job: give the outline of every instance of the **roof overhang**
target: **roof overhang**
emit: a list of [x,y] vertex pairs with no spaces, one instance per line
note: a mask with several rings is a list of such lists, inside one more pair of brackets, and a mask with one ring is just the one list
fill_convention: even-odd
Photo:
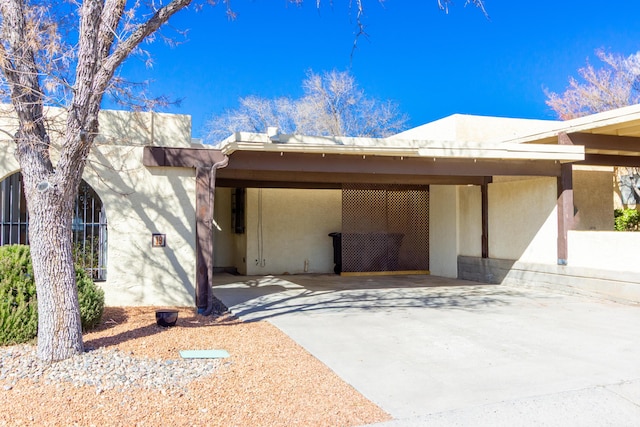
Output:
[[543,144],[558,144],[558,135],[565,134],[589,134],[618,137],[640,138],[640,104],[630,106],[560,122],[552,129],[548,129],[543,132],[533,133],[519,136],[504,142],[522,144],[534,143]]
[[382,139],[360,138],[330,138],[293,135],[279,135],[270,137],[266,134],[236,133],[223,142],[219,150],[230,158],[228,166],[217,172],[217,186],[325,188],[338,188],[347,183],[408,185],[457,184],[485,184],[488,178],[499,175],[520,176],[560,176],[560,166],[564,163],[584,160],[584,149],[578,145],[514,144],[483,144],[453,141],[407,141],[391,138]]
[[221,152],[227,155],[232,155],[237,152],[249,151],[258,152],[298,153],[309,154],[357,156],[404,157],[447,159],[469,159],[480,160],[484,159],[511,160],[551,160],[561,162],[572,162],[584,160],[584,148],[574,145],[522,144],[507,143],[497,144],[484,144],[464,142],[444,141],[423,141],[421,145],[410,146],[401,140],[395,140],[393,145],[331,145],[327,144],[315,145],[307,143],[238,142],[228,142],[221,148]]
[[486,182],[488,177],[504,175],[519,176],[560,176],[560,167],[566,163],[609,166],[640,166],[640,104],[565,121],[547,123],[534,133],[526,134],[500,141],[482,142],[419,140],[404,139],[400,136],[381,139],[365,138],[315,137],[307,136],[236,132],[220,144],[219,148],[203,146],[185,149],[167,148],[163,152],[145,153],[147,157],[155,158],[148,166],[167,165],[189,167],[211,164],[229,158],[228,165],[217,170],[218,185],[231,186],[256,186],[337,188],[346,183],[419,185],[440,184],[474,184]]

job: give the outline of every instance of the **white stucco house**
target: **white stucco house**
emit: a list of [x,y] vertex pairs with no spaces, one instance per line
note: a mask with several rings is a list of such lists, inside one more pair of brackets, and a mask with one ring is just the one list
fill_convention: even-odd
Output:
[[[192,143],[190,116],[112,111],[102,111],[100,133],[86,169],[73,227],[74,239],[89,261],[87,266],[104,289],[107,305],[195,305],[203,311],[208,302],[210,278],[219,271],[235,271],[241,275],[296,274],[425,274],[517,285],[562,287],[640,303],[639,265],[633,261],[640,233],[613,232],[613,166],[640,166],[640,104],[565,122],[461,115],[450,116],[384,139],[316,137],[280,134],[273,128],[267,134],[236,133],[215,147]],[[13,155],[12,119],[4,119],[0,136],[0,197],[2,201],[0,244],[27,242],[28,219],[21,201],[19,167]]]

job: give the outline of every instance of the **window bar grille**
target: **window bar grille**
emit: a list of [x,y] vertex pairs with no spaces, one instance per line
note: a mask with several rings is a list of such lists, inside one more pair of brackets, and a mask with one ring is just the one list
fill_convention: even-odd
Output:
[[[13,175],[2,181],[0,188],[0,194],[2,197],[0,204],[0,245],[17,244],[22,244],[28,241],[27,230],[28,220],[26,214],[24,221],[22,218],[22,192],[20,175]],[[21,232],[24,228],[24,238]]]
[[[91,235],[90,248],[91,271],[94,276],[98,274],[98,267],[94,261],[95,237],[96,237],[94,232],[95,228],[95,200],[93,197],[91,200],[91,214],[90,221],[91,225],[90,234]],[[86,212],[85,213],[85,224],[87,223]],[[85,236],[87,229],[85,225]]]
[[13,182],[11,182],[10,185],[10,198],[9,219],[9,239],[8,239],[10,244],[14,243],[13,236],[13,212],[15,207],[15,203],[14,196],[15,195]]
[[0,220],[2,229],[0,235],[0,245],[6,245],[5,238],[5,232],[6,212],[8,207],[7,205],[6,198],[8,183],[10,182],[6,179],[2,181],[0,189],[0,193],[2,196],[2,200],[0,201],[2,210],[0,213],[1,217]]
[[99,280],[106,280],[107,253],[107,227],[106,216],[102,208],[99,212],[99,226],[98,230],[99,234],[99,246],[102,250],[98,254],[99,259],[98,268],[98,276]]
[[2,181],[0,188],[1,202],[0,200],[1,206],[0,218],[1,224],[0,245],[5,245],[5,221],[7,205],[6,201],[6,197],[8,184],[8,180],[6,179]]
[[[106,280],[107,244],[107,220],[102,204],[98,196],[88,184],[83,181],[79,189],[73,212],[72,227],[72,240],[74,247],[74,259],[95,280]],[[29,217],[23,194],[22,176],[19,172],[6,178],[0,182],[0,245],[17,244],[29,244]]]

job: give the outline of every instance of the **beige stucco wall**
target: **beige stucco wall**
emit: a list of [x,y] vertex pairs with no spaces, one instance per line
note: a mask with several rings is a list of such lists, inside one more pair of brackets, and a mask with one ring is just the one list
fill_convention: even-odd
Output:
[[640,265],[637,261],[637,252],[640,245],[640,232],[592,231],[569,231],[568,236],[568,251],[569,255],[568,264],[572,267],[582,267],[592,269],[625,272],[640,272]]
[[[95,190],[105,206],[108,230],[107,281],[98,283],[105,291],[106,305],[193,305],[195,289],[195,174],[194,169],[178,168],[148,168],[142,165],[143,146],[150,144],[172,146],[191,146],[190,117],[186,116],[151,113],[132,113],[112,111],[103,111],[100,116],[101,133],[91,151],[83,177]],[[0,176],[4,177],[20,169],[13,155],[13,144],[4,133],[0,138]],[[151,233],[166,233],[166,248],[151,248]],[[51,110],[58,121],[63,121],[64,115],[58,110]],[[5,120],[3,130],[10,129]],[[55,163],[56,148],[52,154]]]
[[341,190],[253,189],[247,189],[246,218],[246,275],[283,274],[297,274],[306,272],[311,273],[333,273],[333,243],[328,233],[341,230]]
[[[191,117],[187,115],[182,115],[152,112],[133,112],[114,110],[102,110],[99,114],[100,129],[95,141],[96,145],[106,144],[129,145],[148,145],[182,147],[188,147],[192,144],[191,131]],[[47,107],[45,113],[50,138],[55,148],[50,153],[55,160],[57,152],[55,145],[61,141],[66,120],[66,114],[64,110],[59,108]],[[0,104],[0,135],[0,140],[6,141],[9,135],[13,135],[17,128],[17,121],[12,115],[12,108],[5,104]]]
[[419,139],[449,141],[492,142],[501,142],[513,139],[520,135],[528,135],[545,131],[558,126],[558,121],[496,117],[459,114],[456,114],[413,128],[396,135],[400,139]]
[[[142,148],[135,148],[126,174],[116,173],[107,169],[100,171],[98,175],[85,174],[85,179],[98,193],[106,208],[108,224],[108,250],[107,281],[100,284],[105,291],[107,305],[180,305],[189,306],[194,304],[195,280],[195,177],[193,169],[179,168],[146,168],[140,165],[133,167],[142,157]],[[166,233],[166,247],[151,248],[151,233]],[[119,150],[115,147],[110,147],[111,155]]]
[[458,233],[457,222],[459,207],[456,186],[451,186],[431,185],[429,191],[429,265],[431,274],[439,276],[457,278]]
[[557,263],[557,213],[556,209],[557,199],[557,186],[555,178],[522,178],[494,177],[494,183],[489,185],[488,194],[489,222],[489,254],[491,258],[518,260],[525,262],[546,263]]
[[[143,146],[151,144],[165,146],[191,146],[190,118],[186,116],[151,113],[131,113],[119,111],[102,111],[100,118],[100,133],[92,152],[83,178],[98,192],[106,208],[108,227],[108,251],[107,280],[100,285],[104,288],[106,305],[177,305],[190,306],[194,305],[195,283],[195,171],[190,168],[148,168],[142,165]],[[166,234],[166,246],[162,248],[151,248],[151,233]]]
[[573,171],[574,204],[576,209],[575,224],[575,230],[588,230],[609,231],[613,230],[614,219],[613,212],[614,208],[612,195],[615,189],[614,182],[613,167],[596,167],[574,166]]
[[468,256],[474,256],[478,257],[482,255],[482,211],[481,186],[458,186],[458,241],[459,255]]

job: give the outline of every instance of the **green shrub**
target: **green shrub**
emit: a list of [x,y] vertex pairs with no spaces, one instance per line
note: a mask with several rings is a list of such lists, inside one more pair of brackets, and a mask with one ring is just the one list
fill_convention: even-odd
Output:
[[25,342],[34,338],[37,333],[37,306],[35,285],[28,246],[13,245],[0,247],[0,344],[4,345]]
[[[5,345],[28,342],[37,336],[37,298],[29,247],[21,245],[0,246],[0,345]],[[95,327],[99,322],[103,312],[104,304],[104,292],[98,288],[84,270],[76,266],[76,278],[82,326],[85,331]]]
[[640,227],[640,214],[637,210],[633,209],[614,209],[614,226],[615,230],[620,231],[638,231]]
[[97,326],[101,319],[104,307],[104,291],[96,285],[84,269],[76,266],[75,270],[76,274],[76,281],[78,289],[78,295],[82,327],[83,331],[90,330]]

